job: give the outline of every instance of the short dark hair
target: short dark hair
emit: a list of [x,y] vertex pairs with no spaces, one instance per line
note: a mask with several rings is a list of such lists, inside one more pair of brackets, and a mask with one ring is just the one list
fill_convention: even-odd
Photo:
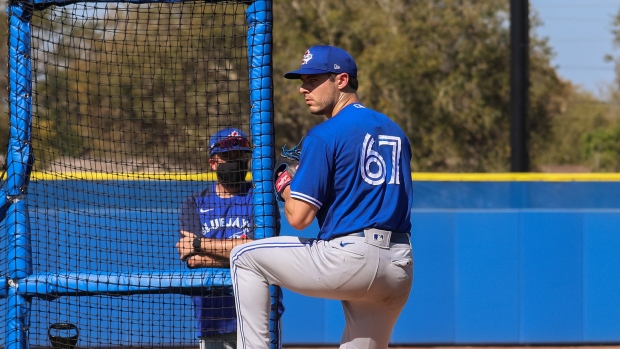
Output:
[[353,90],[357,91],[357,90],[359,86],[359,82],[357,78],[358,77],[353,77],[349,76],[349,84],[348,84]]
[[[352,88],[353,90],[357,91],[357,90],[359,86],[359,82],[357,78],[358,77],[353,77],[349,75],[349,79],[348,86]],[[330,81],[335,81],[335,77],[340,74],[332,73],[330,75]]]

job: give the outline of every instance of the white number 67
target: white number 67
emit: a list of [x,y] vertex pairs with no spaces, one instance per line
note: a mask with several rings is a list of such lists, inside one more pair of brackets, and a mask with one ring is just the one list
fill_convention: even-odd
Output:
[[[375,141],[370,134],[367,134],[364,140],[362,148],[360,166],[361,175],[366,182],[372,185],[379,185],[385,182],[387,171],[386,162],[379,152],[372,149]],[[388,184],[394,184],[399,185],[399,166],[401,151],[401,139],[395,136],[379,135],[378,138],[379,139],[378,146],[391,146],[391,174]],[[374,173],[371,164],[375,164]]]

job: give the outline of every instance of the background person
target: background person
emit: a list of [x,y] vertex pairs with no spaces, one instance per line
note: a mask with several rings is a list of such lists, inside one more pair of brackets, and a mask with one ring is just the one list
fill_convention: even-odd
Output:
[[[244,242],[253,240],[252,183],[245,180],[247,174],[251,148],[246,134],[237,128],[225,128],[214,134],[210,139],[210,165],[217,175],[217,182],[208,186],[202,191],[187,198],[182,205],[178,221],[181,238],[177,244],[180,257],[191,268],[216,267],[228,267],[231,248]],[[194,304],[201,349],[235,349],[237,325],[234,300],[231,288],[215,287],[200,296],[192,296]]]

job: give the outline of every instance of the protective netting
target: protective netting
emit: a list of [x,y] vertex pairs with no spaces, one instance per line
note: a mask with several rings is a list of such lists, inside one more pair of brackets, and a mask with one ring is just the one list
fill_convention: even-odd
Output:
[[94,171],[102,173],[204,171],[208,169],[207,138],[222,126],[234,126],[248,130],[250,106],[244,6],[233,3],[211,5],[202,3],[186,2],[178,4],[77,4],[64,7],[54,7],[34,14],[32,34],[33,76],[35,85],[33,138],[37,163],[36,169],[43,172]]
[[[202,295],[225,298],[231,291],[226,268],[190,269],[180,258],[176,245],[180,237],[178,219],[184,199],[213,185],[216,177],[210,162],[210,137],[220,129],[232,127],[246,133],[251,144],[255,142],[251,121],[251,84],[248,54],[247,2],[206,3],[189,1],[176,3],[125,3],[103,2],[50,5],[19,5],[24,13],[13,16],[30,22],[28,39],[9,37],[9,46],[29,45],[31,72],[31,113],[17,103],[11,110],[12,138],[31,147],[35,162],[20,164],[26,167],[20,196],[9,196],[7,219],[3,219],[0,249],[4,282],[0,287],[0,310],[4,319],[0,325],[0,347],[20,348],[24,338],[32,346],[50,347],[53,337],[66,338],[77,336],[77,347],[199,347],[193,296]],[[210,320],[220,320],[234,312],[234,305],[216,301],[208,306],[229,308],[212,310]],[[234,226],[241,223],[216,217],[205,224]],[[20,71],[11,71],[12,86],[20,86]],[[251,163],[262,160],[254,151]],[[246,221],[254,222],[251,208]],[[3,184],[11,185],[11,173]],[[31,129],[27,119],[32,114]]]

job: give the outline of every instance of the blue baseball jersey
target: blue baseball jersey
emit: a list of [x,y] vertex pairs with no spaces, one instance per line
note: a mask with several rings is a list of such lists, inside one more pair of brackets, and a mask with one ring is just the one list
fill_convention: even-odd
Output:
[[[211,185],[201,192],[193,195],[184,201],[179,217],[179,229],[207,238],[217,238],[221,239],[236,238],[253,238],[252,186],[249,182],[240,195],[236,195],[230,198],[220,198],[215,191],[216,185]],[[232,333],[236,331],[236,312],[232,288],[212,288],[207,295],[192,297],[195,311],[199,336],[208,336],[226,333]]]
[[357,103],[346,106],[336,115],[311,129],[303,141],[299,167],[291,183],[291,197],[310,203],[318,208],[317,217],[319,228],[318,239],[328,240],[368,228],[374,228],[409,234],[411,229],[410,214],[413,197],[410,162],[412,156],[410,142],[402,129],[385,115]]

